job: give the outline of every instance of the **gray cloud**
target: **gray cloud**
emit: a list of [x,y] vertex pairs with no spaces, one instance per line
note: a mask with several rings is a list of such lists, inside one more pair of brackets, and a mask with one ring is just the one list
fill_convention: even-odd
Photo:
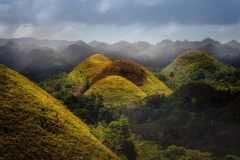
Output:
[[138,4],[136,0],[121,0],[120,2],[116,0],[104,0],[104,2],[97,0],[52,0],[41,0],[37,1],[33,0],[4,0],[0,2],[0,23],[7,25],[33,24],[34,25],[49,25],[65,23],[85,23],[89,25],[102,24],[111,24],[119,26],[123,26],[133,24],[141,24],[149,26],[153,25],[156,26],[171,23],[176,23],[189,25],[193,24],[206,25],[204,24],[228,25],[240,23],[240,0],[165,0],[141,0]]

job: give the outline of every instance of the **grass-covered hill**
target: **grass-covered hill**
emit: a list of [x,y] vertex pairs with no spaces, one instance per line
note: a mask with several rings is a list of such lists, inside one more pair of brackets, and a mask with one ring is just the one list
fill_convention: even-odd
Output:
[[229,102],[227,98],[223,96],[220,92],[210,85],[204,82],[191,82],[187,84],[182,86],[169,96],[169,100],[173,103],[180,103],[184,104],[184,108],[187,110],[200,112],[210,107],[218,109],[226,106]]
[[[90,84],[89,88],[84,95],[89,95],[93,93],[96,94],[102,95],[104,100],[104,104],[108,106],[115,106],[113,107],[124,105],[131,108],[136,106],[137,102],[141,101],[145,97],[148,95],[158,94],[162,94],[169,95],[171,92],[171,90],[155,77],[146,69],[142,66],[132,61],[128,60],[119,60],[111,62],[104,60],[105,63],[103,63],[102,68],[98,67],[100,69],[96,70],[91,69],[91,71],[95,71],[96,76],[89,76]],[[98,57],[103,55],[96,55],[89,57]],[[80,65],[86,63],[84,60]],[[89,73],[87,70],[82,73]],[[85,67],[86,68],[86,64]]]
[[14,71],[0,64],[0,159],[118,159],[118,157],[114,154],[92,135],[91,135],[87,126],[79,119],[75,116],[60,102],[26,78]]
[[177,88],[178,88],[183,85],[193,81],[203,80],[205,82],[213,86],[218,89],[227,89],[229,88],[233,90],[238,90],[240,82],[239,79],[240,77],[239,70],[232,67],[228,67],[225,65],[216,60],[216,59],[205,52],[203,51],[191,50],[183,53],[175,59],[172,63],[162,70],[161,74],[162,73],[167,77],[168,83]]
[[104,70],[94,77],[90,84],[91,85],[104,78],[108,76],[114,75],[123,77],[130,81],[141,89],[147,95],[159,94],[163,94],[167,95],[171,94],[171,90],[167,87],[160,81],[149,71],[145,68],[139,64],[129,60],[116,60],[118,61],[113,61],[111,65],[107,66]]
[[32,81],[39,82],[43,81],[53,75],[64,72],[70,72],[73,68],[73,66],[71,64],[61,57],[57,55],[53,54],[44,54],[37,57],[20,72],[20,73],[28,78]]
[[[79,64],[72,72],[65,76],[54,79],[50,79],[45,82],[40,84],[40,86],[59,97],[64,97],[63,93],[64,94],[85,95],[97,94],[103,97],[104,104],[108,104],[108,107],[111,103],[115,107],[117,106],[126,105],[129,107],[133,107],[146,96],[150,96],[156,94],[162,95],[161,94],[169,95],[173,92],[152,74],[152,73],[142,66],[132,61],[128,60],[122,60],[112,61],[106,57],[100,54],[96,54],[89,57]],[[60,89],[55,90],[53,89],[55,85],[61,86]]]
[[144,99],[147,95],[138,87],[130,81],[121,76],[112,75],[104,78],[98,81],[91,86],[84,94],[85,95],[90,96],[88,95],[95,94],[100,95],[102,96],[104,101],[104,105],[108,107],[125,106],[129,108],[135,107],[138,103],[140,101]]
[[95,76],[105,68],[112,63],[112,61],[106,57],[100,54],[94,54],[86,59],[82,62],[76,67],[74,69],[70,74],[69,72],[68,78],[73,81],[81,84],[85,84],[90,82]]
[[127,79],[133,83],[138,86],[143,86],[145,81],[147,77],[145,76],[144,71],[140,68],[142,68],[142,66],[132,61],[128,60],[119,60],[112,62],[112,64],[107,67],[92,80],[90,86],[99,80],[111,75],[116,75],[121,76]]

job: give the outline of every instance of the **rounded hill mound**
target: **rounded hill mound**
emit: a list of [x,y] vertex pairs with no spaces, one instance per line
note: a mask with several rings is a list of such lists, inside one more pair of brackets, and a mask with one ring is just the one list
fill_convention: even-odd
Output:
[[98,81],[108,76],[114,75],[119,76],[121,76],[127,79],[133,83],[137,86],[143,86],[146,79],[146,77],[144,73],[144,70],[142,70],[142,66],[130,60],[119,60],[115,61],[110,65],[107,67],[99,74],[95,77],[93,79],[90,84],[91,85],[92,85]]
[[130,108],[131,108],[135,107],[137,103],[146,97],[146,94],[138,87],[135,84],[123,77],[114,75],[115,76],[108,76],[98,81],[91,86],[84,94],[84,95],[97,94],[103,96],[104,104],[106,107],[111,106],[116,107],[124,105]]
[[90,81],[105,68],[111,64],[112,62],[111,60],[104,56],[100,54],[94,54],[86,59],[82,62],[76,67],[75,68],[71,73],[69,73],[68,77],[75,82],[77,82],[81,84],[89,83],[89,81]]

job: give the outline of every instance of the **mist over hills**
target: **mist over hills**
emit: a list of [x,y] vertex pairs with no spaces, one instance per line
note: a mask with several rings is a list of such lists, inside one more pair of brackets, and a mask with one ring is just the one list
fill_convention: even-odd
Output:
[[36,53],[40,56],[34,56],[37,58],[34,58],[32,62],[27,65],[20,73],[28,78],[33,81],[38,82],[44,81],[46,79],[56,74],[65,72],[68,73],[73,69],[73,66],[71,64],[61,57],[57,55],[53,54],[47,54],[43,52],[45,51],[40,50],[36,51],[34,48],[34,50],[30,52]]
[[[48,40],[40,40],[32,38],[17,38],[13,39],[0,39],[0,45],[4,46],[8,42],[12,42],[16,44],[15,47],[8,47],[16,50],[10,50],[14,56],[9,56],[10,58],[4,58],[9,55],[3,54],[1,59],[8,59],[0,62],[10,67],[14,67],[9,64],[17,58],[11,58],[12,57],[16,57],[20,59],[28,59],[28,55],[29,56],[33,54],[25,55],[34,49],[39,49],[53,53],[54,52],[62,57],[68,61],[75,66],[81,62],[86,58],[96,53],[100,53],[112,59],[127,59],[132,60],[148,68],[157,70],[161,69],[165,67],[169,64],[178,56],[182,53],[191,49],[199,50],[203,50],[214,57],[221,62],[227,65],[230,65],[235,67],[239,67],[240,55],[240,43],[234,40],[223,44],[210,38],[207,38],[201,41],[178,41],[164,40],[155,44],[151,44],[144,41],[140,41],[132,43],[125,41],[120,41],[112,44],[108,44],[103,42],[93,41],[88,44],[85,42],[80,40],[78,41],[70,41]],[[34,59],[32,57],[30,60],[15,66],[13,69],[19,71]],[[1,48],[0,53],[2,53],[7,49]],[[24,52],[24,54],[18,52]]]

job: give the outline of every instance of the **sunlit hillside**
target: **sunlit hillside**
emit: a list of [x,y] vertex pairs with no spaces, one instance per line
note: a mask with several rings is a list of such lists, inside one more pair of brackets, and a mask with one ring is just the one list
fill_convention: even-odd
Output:
[[205,52],[203,51],[191,50],[183,53],[175,59],[172,63],[162,70],[162,73],[167,77],[168,81],[171,85],[175,85],[176,88],[193,81],[203,80],[205,82],[215,87],[215,88],[224,90],[229,88],[232,90],[238,91],[240,82],[239,80],[240,72],[239,70],[232,67],[229,67],[218,61],[216,59]]
[[118,157],[98,141],[94,136],[90,134],[88,127],[79,119],[75,116],[60,102],[24,77],[2,65],[0,65],[0,159],[118,159]]
[[103,100],[106,107],[111,107],[126,106],[130,108],[132,108],[136,106],[141,100],[146,97],[146,94],[134,84],[128,80],[120,76],[108,76],[98,81],[91,86],[90,89],[85,92],[84,95],[97,94],[103,96]]

